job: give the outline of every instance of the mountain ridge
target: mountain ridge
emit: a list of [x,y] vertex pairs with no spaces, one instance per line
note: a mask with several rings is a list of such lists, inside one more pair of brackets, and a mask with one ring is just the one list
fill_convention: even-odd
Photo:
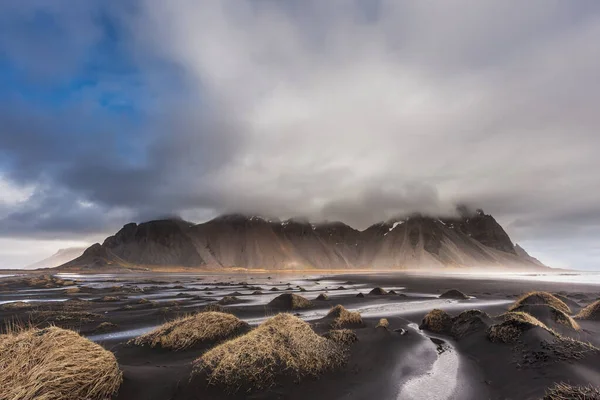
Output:
[[216,270],[228,268],[261,269],[405,269],[490,266],[494,267],[511,266],[529,268],[546,267],[513,243],[508,235],[492,216],[478,210],[473,213],[462,212],[459,216],[439,218],[415,214],[378,223],[360,231],[340,221],[313,223],[301,218],[288,219],[284,221],[240,214],[225,214],[199,225],[177,219],[167,219],[127,224],[114,235],[107,237],[102,244],[97,243],[90,247],[80,256],[60,266],[61,269],[116,267],[135,268],[181,267],[191,269],[207,269]]

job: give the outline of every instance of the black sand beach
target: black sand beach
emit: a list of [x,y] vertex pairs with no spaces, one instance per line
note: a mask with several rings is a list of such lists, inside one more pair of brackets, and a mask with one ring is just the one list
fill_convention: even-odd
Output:
[[[56,279],[27,280],[27,276],[9,277],[0,280],[0,318],[2,324],[29,323],[38,326],[54,325],[76,330],[115,354],[125,377],[116,399],[231,399],[235,398],[276,399],[538,399],[543,397],[546,389],[558,381],[580,386],[600,382],[600,354],[591,350],[580,357],[550,356],[539,348],[540,340],[526,335],[516,344],[491,342],[483,329],[457,339],[449,335],[418,329],[424,317],[431,309],[441,309],[454,316],[465,310],[478,309],[492,316],[502,315],[521,294],[536,290],[559,294],[574,314],[600,297],[600,285],[446,276],[421,276],[397,273],[362,275],[352,274],[329,276],[281,274],[211,275],[174,274],[80,275],[62,275]],[[210,304],[222,303],[225,296],[231,296],[224,309],[255,327],[278,312],[287,311],[309,322],[317,334],[324,334],[330,329],[326,314],[332,306],[340,304],[349,310],[361,312],[364,327],[352,328],[359,340],[349,346],[349,358],[343,366],[316,377],[284,380],[268,390],[229,394],[217,385],[210,385],[200,376],[190,380],[192,362],[206,351],[207,347],[176,351],[130,345],[128,341],[176,317],[195,313]],[[556,325],[551,328],[562,335],[600,346],[600,322],[579,320],[582,329],[575,331]],[[312,307],[298,310],[275,309],[267,303],[283,293],[294,293],[312,301]],[[448,289],[457,289],[470,297],[462,300],[437,298]],[[377,287],[396,294],[370,294]],[[387,318],[388,328],[376,327],[381,318]],[[322,293],[327,294],[329,300],[315,300]]]

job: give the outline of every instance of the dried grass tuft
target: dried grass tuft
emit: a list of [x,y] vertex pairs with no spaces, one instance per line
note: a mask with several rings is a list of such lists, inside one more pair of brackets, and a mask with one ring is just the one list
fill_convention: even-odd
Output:
[[1,309],[5,311],[16,311],[27,310],[33,308],[33,305],[28,302],[20,301],[15,301],[17,302],[6,303],[0,306],[0,310]]
[[386,295],[387,293],[383,288],[377,287],[373,289],[369,292],[369,294],[374,295]]
[[358,338],[354,331],[347,329],[335,329],[329,331],[323,335],[326,338],[335,342],[340,343],[345,345],[349,345],[358,341]]
[[526,313],[535,317],[536,315],[536,310],[547,311],[551,320],[566,327],[576,331],[580,330],[580,326],[572,317],[560,310],[550,305],[540,304],[534,305],[524,305],[517,307],[513,307],[513,312],[521,312]]
[[176,319],[166,323],[154,330],[148,333],[134,339],[130,342],[139,346],[159,347],[170,350],[177,351],[186,349],[203,344],[219,342],[236,336],[248,330],[249,328],[248,324],[240,320],[232,314],[213,312],[202,312],[197,314]]
[[523,312],[508,312],[497,317],[503,322],[490,326],[487,333],[488,338],[493,342],[513,343],[517,341],[524,332],[535,327],[539,327],[554,334],[547,326],[533,316]]
[[268,320],[247,334],[224,343],[208,351],[194,362],[193,376],[202,373],[207,373],[209,384],[224,386],[228,392],[238,392],[241,388],[249,391],[265,389],[274,385],[281,378],[290,377],[297,381],[308,376],[317,376],[344,363],[346,359],[346,353],[343,346],[317,335],[307,323],[296,317],[283,312]]
[[0,399],[39,400],[106,400],[116,393],[122,381],[122,375],[114,355],[100,346],[80,336],[76,332],[55,327],[43,329],[28,329],[18,330],[0,337]]
[[581,328],[579,324],[570,316],[559,310],[551,306],[551,313],[554,320],[558,323],[574,330],[579,331]]
[[546,390],[543,400],[600,400],[600,389],[591,385],[585,386],[574,386],[564,383],[556,383],[554,386]]
[[576,319],[587,320],[596,320],[596,321],[600,320],[600,299],[583,308],[575,317]]
[[120,300],[119,297],[113,296],[105,296],[101,298],[96,301],[103,302],[116,302]]
[[566,314],[571,314],[571,311],[567,304],[562,301],[550,293],[546,292],[538,291],[534,291],[526,294],[519,298],[509,309],[509,311],[512,311],[523,305],[533,305],[540,304],[549,305],[561,311]]
[[218,304],[222,305],[226,305],[233,304],[241,302],[240,301],[237,297],[233,296],[225,296],[217,302]]
[[376,328],[382,327],[386,329],[389,327],[389,321],[387,319],[383,318],[382,319],[381,318],[376,326]]
[[349,326],[363,325],[362,317],[359,312],[351,312],[346,309],[341,305],[336,305],[335,307],[331,308],[326,317],[334,317],[333,321],[330,326],[334,329],[338,329]]
[[19,281],[24,285],[35,288],[56,288],[66,286],[70,286],[76,283],[69,280],[64,280],[56,276],[48,275],[38,275],[25,278]]
[[33,311],[28,313],[30,319],[35,325],[46,324],[58,325],[67,324],[77,324],[89,322],[104,318],[104,316],[100,314],[82,311],[78,311],[46,310],[44,311]]
[[294,294],[286,293],[278,296],[274,299],[268,303],[268,307],[285,310],[295,310],[311,308],[313,306],[312,302],[305,298],[301,296]]
[[443,310],[438,309],[434,309],[427,313],[424,317],[420,326],[420,329],[426,329],[433,332],[440,333],[448,333],[451,329],[453,321],[451,316]]
[[212,303],[207,305],[200,310],[200,312],[213,312],[228,313],[232,312],[227,308],[221,305],[216,303]]

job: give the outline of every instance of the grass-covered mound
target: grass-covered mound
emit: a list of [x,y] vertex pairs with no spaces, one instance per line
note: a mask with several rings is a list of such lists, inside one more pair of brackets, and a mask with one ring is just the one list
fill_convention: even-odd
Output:
[[102,298],[96,299],[96,301],[101,302],[116,302],[120,301],[120,298],[116,296],[103,296]]
[[140,346],[158,347],[175,351],[187,349],[197,346],[216,343],[233,337],[243,333],[249,330],[249,325],[231,314],[215,312],[202,312],[197,314],[185,317],[179,318],[164,324],[152,331],[136,338],[131,341],[134,344]]
[[329,300],[329,296],[327,294],[323,293],[322,293],[318,295],[316,299],[317,300],[321,301],[325,301]]
[[96,326],[93,330],[93,333],[104,333],[112,331],[119,327],[115,324],[111,322],[105,321]]
[[331,308],[326,317],[326,319],[332,319],[330,326],[334,329],[338,329],[348,327],[360,327],[364,326],[361,316],[359,312],[353,312],[346,309],[341,305],[337,305]]
[[226,313],[230,313],[230,311],[228,308],[224,307],[221,305],[216,303],[212,303],[207,305],[200,310],[200,312],[215,312]]
[[220,305],[227,305],[240,303],[241,301],[240,299],[234,296],[225,296],[217,302]]
[[419,328],[428,330],[437,333],[449,333],[451,329],[453,320],[451,316],[443,310],[437,309],[433,309],[425,315]]
[[266,321],[257,328],[242,336],[224,343],[208,351],[194,362],[193,375],[206,374],[209,384],[223,386],[228,392],[235,392],[239,390],[256,390],[267,389],[281,379],[290,378],[298,381],[307,376],[317,376],[344,363],[346,358],[346,353],[343,346],[316,334],[309,324],[290,314],[282,313]]
[[371,295],[386,295],[387,293],[383,288],[377,287],[373,289],[368,293]]
[[30,287],[37,288],[57,288],[66,286],[70,286],[75,284],[75,282],[70,280],[64,280],[56,276],[48,275],[36,275],[38,276],[33,276],[22,279],[21,283]]
[[15,301],[17,302],[13,302],[0,305],[0,309],[4,310],[5,311],[18,311],[27,310],[33,308],[33,306],[31,303],[22,301]]
[[75,325],[100,320],[104,318],[104,315],[83,311],[74,311],[52,310],[46,310],[42,311],[36,311],[28,312],[29,321],[37,326],[52,325],[64,326]]
[[468,296],[462,292],[456,289],[451,289],[439,295],[439,298],[444,299],[453,299],[462,300],[467,299],[470,297]]
[[106,400],[116,393],[122,381],[122,376],[115,355],[73,331],[52,327],[43,330],[35,329],[22,330],[0,336],[0,399],[39,400]]
[[289,293],[285,293],[278,296],[274,299],[268,303],[268,307],[277,309],[282,310],[295,310],[311,308],[313,305],[309,300],[301,296],[294,294]]
[[573,330],[580,330],[579,324],[571,317],[562,311],[550,305],[540,304],[536,304],[532,305],[522,305],[513,309],[513,312],[523,312],[531,315],[548,326],[553,327],[557,324]]
[[379,327],[387,329],[388,327],[389,329],[389,321],[385,318],[381,318],[376,326],[376,328],[380,328]]
[[583,308],[575,317],[576,319],[587,320],[591,320],[600,321],[600,299]]
[[543,399],[544,400],[600,400],[600,389],[591,385],[587,386],[574,386],[564,383],[558,383],[547,390]]
[[541,328],[546,331],[551,332],[546,325],[534,317],[526,313],[516,311],[518,312],[508,312],[503,314],[498,317],[501,321],[500,323],[490,326],[487,333],[488,338],[493,342],[514,343],[519,339],[524,332],[534,328]]
[[571,314],[570,308],[562,301],[550,293],[546,292],[536,291],[538,292],[530,292],[524,295],[517,300],[509,309],[509,311],[512,311],[523,305],[538,305],[540,304],[549,305],[561,311],[566,314]]
[[328,339],[346,345],[348,345],[358,341],[358,338],[355,332],[349,329],[333,329],[324,334],[323,336]]
[[489,327],[487,334],[489,341],[500,343],[519,343],[521,358],[520,365],[536,365],[551,362],[568,361],[582,359],[592,354],[597,355],[600,350],[593,345],[570,337],[561,335],[548,327],[541,321],[526,312],[509,312],[496,317],[500,322]]

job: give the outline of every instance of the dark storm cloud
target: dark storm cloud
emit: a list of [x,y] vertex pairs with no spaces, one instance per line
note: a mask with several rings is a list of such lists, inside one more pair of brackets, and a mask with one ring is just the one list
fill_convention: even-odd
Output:
[[[599,114],[600,94],[600,6],[597,2],[527,1],[487,2],[466,0],[438,3],[407,1],[348,2],[344,1],[237,2],[136,0],[123,7],[104,7],[101,2],[83,2],[72,10],[61,3],[24,2],[2,9],[3,18],[11,18],[10,35],[3,34],[0,49],[19,68],[44,77],[43,58],[50,58],[48,71],[63,71],[62,77],[80,71],[94,45],[107,41],[106,17],[119,29],[118,43],[135,67],[136,86],[130,86],[131,77],[111,77],[110,87],[118,87],[115,103],[133,104],[133,116],[95,107],[102,82],[85,95],[86,101],[52,110],[24,99],[3,101],[0,122],[1,177],[15,191],[32,186],[34,195],[5,202],[1,209],[5,234],[40,235],[55,232],[106,232],[129,220],[171,214],[202,218],[226,211],[243,211],[283,217],[305,215],[315,219],[340,219],[359,227],[399,214],[419,211],[434,214],[449,214],[459,202],[480,207],[496,216],[516,240],[532,243],[539,254],[559,255],[559,241],[578,241],[594,255],[589,237],[600,234]],[[40,8],[57,36],[30,33],[27,23]],[[62,51],[65,57],[49,57]]]

